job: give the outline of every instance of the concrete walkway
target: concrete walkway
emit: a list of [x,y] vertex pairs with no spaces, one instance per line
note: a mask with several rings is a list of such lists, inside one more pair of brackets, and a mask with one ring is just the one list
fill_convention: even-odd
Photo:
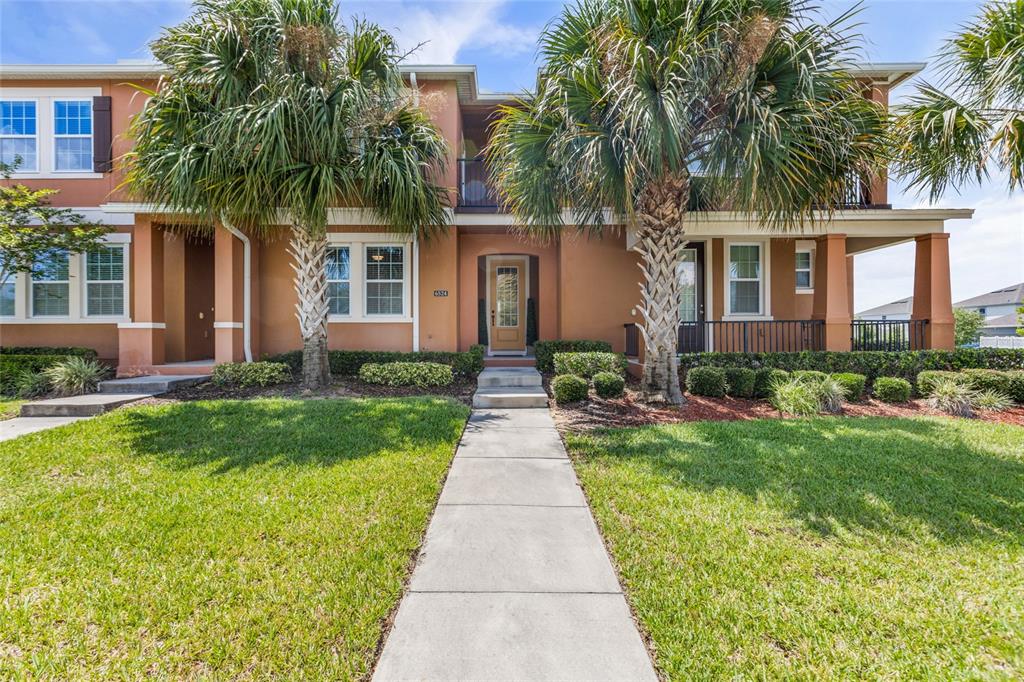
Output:
[[459,447],[415,569],[372,679],[376,680],[657,680],[655,672],[636,628],[608,556],[547,409],[474,410]]
[[85,417],[17,417],[0,421],[0,441],[8,440],[32,433],[53,428],[78,421]]

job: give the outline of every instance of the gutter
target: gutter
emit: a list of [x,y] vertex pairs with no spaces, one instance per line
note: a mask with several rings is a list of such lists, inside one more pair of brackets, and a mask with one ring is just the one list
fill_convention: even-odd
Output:
[[412,349],[415,353],[420,350],[420,339],[419,290],[420,268],[420,254],[418,233],[415,233],[413,241],[413,255],[414,269],[412,283],[412,300],[413,330]]
[[249,238],[230,223],[226,218],[222,216],[222,223],[226,230],[241,241],[243,245],[243,279],[244,283],[243,298],[243,346],[245,361],[251,363],[253,360],[251,346],[251,243]]

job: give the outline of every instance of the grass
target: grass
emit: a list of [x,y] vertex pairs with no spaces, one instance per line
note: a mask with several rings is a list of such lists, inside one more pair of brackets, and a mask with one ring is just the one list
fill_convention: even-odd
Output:
[[10,419],[18,416],[21,406],[25,401],[19,399],[1,396],[0,397],[0,420]]
[[1011,679],[1024,674],[1024,429],[963,419],[820,419],[696,423],[601,432],[567,438],[582,483],[617,564],[633,608],[653,641],[656,662],[667,678]]
[[254,678],[357,679],[368,675],[382,631],[382,622],[401,596],[403,581],[427,523],[468,411],[463,405],[441,399],[279,401],[215,401],[126,410],[0,444],[0,666],[11,678],[42,677],[57,679]]

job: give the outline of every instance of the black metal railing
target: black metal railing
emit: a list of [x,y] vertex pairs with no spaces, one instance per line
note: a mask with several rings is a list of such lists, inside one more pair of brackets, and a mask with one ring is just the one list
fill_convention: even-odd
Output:
[[711,321],[682,323],[679,328],[678,337],[679,352],[796,352],[808,350],[820,350],[824,348],[824,323],[820,320],[755,320],[751,321]]
[[484,160],[480,158],[460,158],[458,162],[458,208],[482,211],[497,211],[499,204],[497,194],[490,184]]
[[628,357],[638,357],[640,346],[640,335],[638,326],[634,323],[628,323],[624,325],[625,335],[625,355]]
[[926,332],[927,320],[853,320],[851,324],[851,350],[888,351],[902,351],[924,349],[926,341]]

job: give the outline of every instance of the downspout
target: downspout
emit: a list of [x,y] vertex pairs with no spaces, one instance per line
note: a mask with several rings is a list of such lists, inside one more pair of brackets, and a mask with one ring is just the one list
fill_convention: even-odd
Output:
[[413,254],[414,268],[412,286],[412,293],[413,301],[412,305],[413,321],[413,346],[412,350],[416,352],[420,350],[420,318],[419,311],[420,305],[419,300],[420,254],[418,234],[414,234],[413,245]]
[[251,242],[247,235],[235,228],[226,218],[222,216],[222,224],[228,232],[239,239],[243,245],[243,279],[244,283],[243,296],[243,346],[245,361],[251,363],[253,360],[251,346]]

